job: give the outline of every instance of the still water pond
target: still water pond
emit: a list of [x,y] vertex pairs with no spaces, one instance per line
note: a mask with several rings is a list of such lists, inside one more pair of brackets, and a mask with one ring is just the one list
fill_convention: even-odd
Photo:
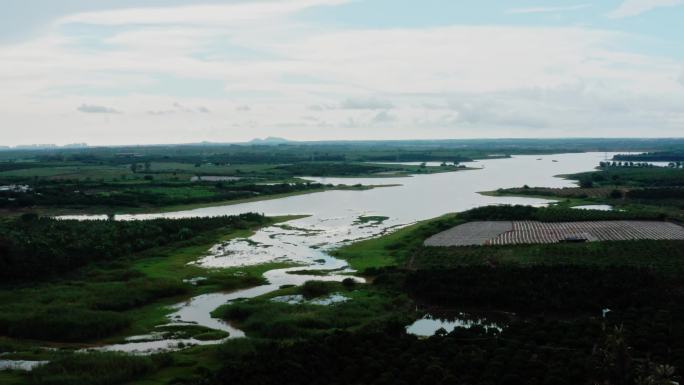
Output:
[[502,331],[507,322],[509,317],[503,317],[500,315],[493,317],[490,315],[482,315],[459,312],[455,314],[438,316],[440,315],[427,314],[422,318],[417,320],[412,324],[406,327],[407,333],[422,337],[426,337],[433,336],[438,330],[443,329],[448,333],[452,332],[456,328],[464,328],[468,329],[477,326],[484,328],[486,330]]
[[[445,173],[397,178],[307,178],[313,181],[328,184],[400,185],[361,191],[341,190],[295,196],[280,199],[156,214],[118,215],[117,220],[214,216],[254,212],[270,215],[307,214],[308,217],[264,228],[248,239],[238,239],[214,246],[197,264],[210,268],[242,266],[277,261],[293,261],[308,266],[268,271],[265,275],[270,284],[230,293],[216,293],[199,296],[178,305],[169,320],[176,323],[193,323],[229,332],[232,338],[245,336],[243,332],[222,321],[210,317],[209,312],[226,302],[240,298],[250,298],[276,290],[280,285],[299,285],[308,280],[339,281],[349,276],[343,274],[346,263],[330,256],[327,251],[356,240],[377,236],[403,226],[452,212],[458,212],[485,205],[500,204],[522,204],[539,206],[547,204],[548,200],[533,198],[484,196],[477,192],[520,186],[571,187],[573,182],[555,176],[593,170],[604,158],[606,153],[517,156],[507,159],[492,159],[464,164],[477,169]],[[166,340],[154,342],[131,342],[105,348],[133,352],[145,352],[171,348],[180,341]],[[331,275],[313,275],[289,274],[297,270],[335,270]],[[361,216],[381,216],[389,218],[379,222],[359,221]],[[101,216],[70,216],[61,218],[82,219],[105,219]]]

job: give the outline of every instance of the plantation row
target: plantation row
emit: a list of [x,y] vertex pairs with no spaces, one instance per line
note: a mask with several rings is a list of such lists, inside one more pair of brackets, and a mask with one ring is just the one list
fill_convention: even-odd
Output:
[[605,241],[640,240],[650,239],[655,240],[684,240],[684,227],[668,222],[644,221],[599,221],[565,222],[513,221],[476,221],[459,225],[453,228],[430,237],[424,242],[425,246],[439,246],[443,247],[454,246],[485,245],[505,245],[547,243],[556,243],[570,240]]
[[678,225],[667,222],[637,221],[605,221],[583,222],[560,222],[514,221],[512,225],[513,229],[485,242],[485,244],[496,245],[526,244],[535,243],[555,243],[574,238],[580,240],[603,241],[640,240],[644,239],[659,240],[684,240],[684,228]]

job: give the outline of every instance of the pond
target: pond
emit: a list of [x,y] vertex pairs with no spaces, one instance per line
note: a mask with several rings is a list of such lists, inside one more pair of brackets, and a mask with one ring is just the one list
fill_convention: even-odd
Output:
[[[452,315],[437,315],[427,314],[410,325],[406,327],[406,332],[421,337],[429,337],[434,335],[438,330],[443,329],[448,333],[452,332],[456,328],[464,328],[468,329],[476,326],[480,326],[487,330],[491,330],[502,331],[506,324],[506,321],[503,321],[501,316],[495,317],[489,317],[483,314],[475,314],[459,312]],[[497,319],[496,322],[493,318]]]
[[606,211],[610,211],[614,210],[613,206],[609,205],[583,205],[579,206],[573,206],[572,209],[593,210]]
[[47,361],[38,361],[16,360],[4,360],[0,359],[0,371],[7,370],[30,371],[35,368],[39,366],[43,365],[47,363]]
[[[306,178],[318,183],[333,184],[398,185],[361,191],[337,190],[241,204],[201,208],[183,211],[151,214],[117,215],[116,220],[140,220],[164,217],[169,218],[232,215],[249,212],[256,212],[271,216],[280,215],[305,214],[309,217],[288,222],[287,226],[275,225],[258,231],[248,239],[236,239],[213,247],[195,263],[208,268],[234,267],[280,261],[290,261],[304,266],[265,272],[269,284],[230,293],[215,293],[199,296],[177,305],[174,313],[170,315],[170,321],[177,323],[189,322],[229,332],[231,338],[243,337],[244,333],[225,322],[211,317],[209,313],[222,304],[240,298],[250,298],[271,292],[283,285],[300,285],[309,280],[339,281],[348,277],[345,262],[329,255],[327,251],[354,241],[377,236],[416,222],[453,212],[458,212],[485,205],[504,204],[546,205],[551,201],[537,198],[486,196],[477,192],[527,185],[562,188],[574,186],[574,182],[555,176],[593,170],[606,154],[602,153],[577,153],[549,155],[519,156],[503,159],[490,159],[463,164],[476,169],[398,178]],[[149,347],[143,342],[106,347],[106,349],[143,352],[174,345],[175,341],[168,341],[168,346],[158,342]],[[300,270],[322,270],[332,272],[327,275],[306,275],[289,273]],[[359,219],[370,216],[388,218],[370,225]],[[69,216],[61,218],[82,219],[106,219],[102,216]]]

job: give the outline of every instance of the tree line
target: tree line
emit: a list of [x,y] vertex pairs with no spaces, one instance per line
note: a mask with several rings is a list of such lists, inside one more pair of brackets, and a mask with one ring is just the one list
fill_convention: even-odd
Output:
[[[243,184],[219,182],[215,183],[184,183],[142,183],[135,185],[94,182],[61,181],[59,182],[43,182],[36,184],[32,190],[26,192],[12,191],[0,191],[0,208],[19,208],[39,206],[84,207],[94,206],[125,207],[136,207],[151,206],[156,207],[172,205],[203,203],[236,200],[268,195],[281,194],[326,188],[332,186],[314,183]],[[187,188],[187,195],[175,195],[164,192],[164,188]],[[201,193],[197,193],[193,189],[205,187]]]
[[234,229],[242,229],[262,225],[269,220],[260,214],[243,214],[236,216],[228,216],[205,218],[159,219],[144,221],[92,221],[60,220],[27,214],[19,218],[0,221],[0,279],[6,282],[33,280],[52,276],[96,262],[117,259],[147,249],[189,239],[202,232],[227,227]]

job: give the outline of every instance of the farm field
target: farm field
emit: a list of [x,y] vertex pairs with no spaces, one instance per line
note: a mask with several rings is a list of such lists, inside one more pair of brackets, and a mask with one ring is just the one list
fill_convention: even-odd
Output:
[[451,246],[496,245],[532,244],[543,243],[557,243],[567,241],[614,241],[637,240],[684,240],[684,227],[670,222],[646,221],[599,221],[565,222],[513,221],[477,221],[463,224],[430,237],[425,242],[426,246],[446,247]]

